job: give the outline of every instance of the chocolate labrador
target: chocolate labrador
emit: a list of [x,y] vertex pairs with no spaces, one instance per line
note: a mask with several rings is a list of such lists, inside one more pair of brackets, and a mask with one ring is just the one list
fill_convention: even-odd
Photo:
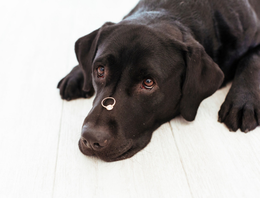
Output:
[[241,129],[244,133],[254,129],[260,124],[260,0],[234,0],[230,1],[222,0],[141,0],[131,12],[118,23],[105,23],[102,27],[79,39],[74,46],[79,65],[73,68],[71,72],[59,82],[58,86],[62,99],[69,100],[80,98],[87,98],[96,93],[92,108],[83,124],[79,147],[82,153],[86,155],[94,155],[106,161],[114,161],[129,158],[145,147],[149,143],[153,131],[162,124],[179,115],[189,122],[194,120],[201,101],[210,96],[226,82],[233,79],[233,84],[219,112],[219,121],[224,123],[232,132]]

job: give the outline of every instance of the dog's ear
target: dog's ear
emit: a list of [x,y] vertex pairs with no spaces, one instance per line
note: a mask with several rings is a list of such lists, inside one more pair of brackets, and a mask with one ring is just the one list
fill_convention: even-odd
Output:
[[114,24],[115,23],[107,22],[100,28],[94,31],[89,34],[78,39],[75,44],[75,51],[77,59],[79,63],[79,65],[83,72],[84,77],[83,90],[87,92],[91,92],[93,88],[92,81],[92,62],[95,56],[97,50],[97,46],[101,31],[106,27]]
[[200,44],[192,37],[190,36],[185,43],[186,48],[184,51],[184,57],[186,64],[186,71],[185,78],[182,89],[182,97],[180,103],[180,112],[184,119],[190,121],[194,120],[199,106],[202,101],[203,100],[213,94],[221,85],[225,76],[219,67],[211,58],[205,51],[204,47]]
[[93,91],[92,78],[92,60],[95,54],[98,37],[99,33],[99,28],[91,33],[85,36],[78,39],[75,44],[75,51],[77,59],[79,63],[79,65],[82,70],[84,78],[84,81],[82,89],[87,92],[91,92]]

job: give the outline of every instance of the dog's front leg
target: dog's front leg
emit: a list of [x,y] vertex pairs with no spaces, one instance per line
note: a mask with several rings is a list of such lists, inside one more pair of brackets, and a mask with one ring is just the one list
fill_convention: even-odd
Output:
[[91,97],[94,93],[94,89],[92,85],[92,89],[88,92],[86,92],[82,90],[84,79],[82,71],[80,67],[79,66],[75,66],[70,73],[60,80],[57,87],[58,88],[60,89],[60,94],[62,99],[69,100],[80,98],[86,98]]
[[228,128],[232,131],[236,131],[240,128],[242,132],[247,132],[256,128],[260,123],[260,46],[250,51],[242,58],[238,64],[237,69],[233,83],[231,88],[225,100],[220,109],[219,114],[219,121],[225,123]]

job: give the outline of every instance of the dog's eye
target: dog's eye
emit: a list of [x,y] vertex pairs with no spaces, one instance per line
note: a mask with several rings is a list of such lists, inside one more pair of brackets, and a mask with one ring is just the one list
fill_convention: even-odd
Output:
[[97,69],[97,74],[99,78],[103,78],[104,77],[105,69],[103,66],[99,66]]
[[146,89],[152,89],[153,88],[155,84],[153,80],[149,78],[148,78],[144,80],[143,83],[143,87]]

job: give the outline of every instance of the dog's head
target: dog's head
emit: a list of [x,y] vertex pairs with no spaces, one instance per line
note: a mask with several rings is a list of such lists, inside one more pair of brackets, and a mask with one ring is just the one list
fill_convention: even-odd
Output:
[[[114,161],[129,158],[146,146],[150,141],[153,131],[165,122],[180,114],[188,121],[194,120],[198,107],[202,100],[215,92],[223,82],[223,73],[207,54],[202,46],[185,30],[175,24],[168,26],[163,24],[145,25],[124,21],[117,24],[107,23],[97,30],[79,39],[75,46],[76,55],[84,75],[84,84],[83,89],[90,93],[94,86],[96,94],[92,108],[85,120],[82,129],[82,136],[79,142],[79,148],[85,155],[95,155],[106,161]],[[110,111],[106,107],[110,105],[114,105]],[[105,97],[113,97],[108,99]]]

